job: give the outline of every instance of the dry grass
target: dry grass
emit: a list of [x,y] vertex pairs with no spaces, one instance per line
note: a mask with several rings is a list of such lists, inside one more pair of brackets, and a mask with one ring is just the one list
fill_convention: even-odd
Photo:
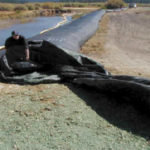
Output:
[[106,35],[108,30],[109,16],[106,14],[102,19],[100,23],[100,25],[97,31],[93,37],[87,41],[81,49],[81,53],[91,56],[92,55],[101,55],[102,52],[103,54],[105,50],[104,47],[106,40]]
[[0,12],[0,18],[1,20],[10,19],[22,19],[26,17],[26,18],[30,17],[34,17],[40,14],[38,11],[29,11],[25,10],[27,11],[4,11]]
[[72,18],[74,20],[79,18],[85,14],[86,13],[77,13],[73,15]]
[[[20,4],[4,3],[0,3],[0,19],[4,19],[10,17],[12,18],[21,17],[19,18],[26,17],[22,14],[27,13],[27,11],[31,12],[32,10],[32,13],[36,13],[37,15],[37,12],[47,9],[50,10],[62,10],[66,9],[67,6],[67,10],[69,8],[90,8],[88,7],[93,8],[102,8],[104,7],[104,3],[81,3],[77,2],[73,3],[60,3],[50,2],[46,2],[44,3],[30,3]],[[11,12],[9,14],[9,16],[7,16],[7,12]],[[38,13],[39,15],[41,14],[39,13]]]
[[105,5],[106,8],[108,9],[112,9],[121,8],[125,6],[125,4],[123,0],[108,0]]
[[92,12],[98,9],[99,8],[65,8],[72,11],[74,15],[72,17],[73,21],[75,19],[77,19],[83,16],[88,13]]
[[150,4],[148,3],[137,3],[137,6],[140,7],[150,7]]

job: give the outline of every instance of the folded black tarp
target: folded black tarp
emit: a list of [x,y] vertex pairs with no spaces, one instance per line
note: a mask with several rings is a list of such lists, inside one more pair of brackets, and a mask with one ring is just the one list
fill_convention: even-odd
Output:
[[[95,32],[98,27],[99,22],[106,11],[101,10],[86,15],[72,22],[54,30],[38,35],[29,39],[28,40],[30,52],[30,61],[25,63],[23,55],[15,52],[22,49],[20,46],[16,46],[9,49],[4,56],[5,51],[0,51],[0,69],[1,67],[0,76],[0,80],[3,82],[12,82],[26,84],[24,83],[34,84],[41,83],[60,82],[70,82],[74,84],[85,85],[108,95],[118,97],[123,102],[127,102],[131,104],[140,110],[143,110],[150,114],[150,80],[144,78],[128,76],[114,76],[109,73],[102,65],[87,57],[81,54],[77,53],[84,42],[90,38]],[[22,60],[19,60],[21,55]]]
[[[102,10],[100,11],[96,11],[88,14],[76,20],[75,20],[70,23],[53,30],[38,35],[29,39],[28,40],[30,52],[30,62],[19,61],[19,58],[23,58],[22,53],[18,53],[24,49],[19,46],[10,47],[6,54],[6,57],[1,57],[1,76],[1,80],[10,81],[17,81],[17,77],[19,82],[29,82],[36,83],[41,81],[43,77],[43,73],[51,72],[52,74],[56,74],[60,71],[62,67],[67,66],[73,66],[82,68],[82,70],[98,71],[105,74],[109,74],[103,67],[102,65],[82,55],[74,52],[79,51],[84,42],[90,38],[94,34],[98,27],[99,22],[106,11]],[[21,78],[21,74],[29,72],[37,71],[36,76],[32,75],[27,75],[30,76],[30,82],[28,77],[27,80],[25,77]],[[15,74],[14,76],[10,76],[12,73],[12,69]],[[41,75],[42,71],[42,76],[41,80],[37,80]],[[3,53],[5,52],[0,52]]]

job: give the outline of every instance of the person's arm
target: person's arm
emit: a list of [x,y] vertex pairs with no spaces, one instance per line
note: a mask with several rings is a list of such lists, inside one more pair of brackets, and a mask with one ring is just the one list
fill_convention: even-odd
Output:
[[10,41],[9,43],[10,39],[8,39],[5,41],[5,45],[6,51],[10,45]]
[[27,49],[25,50],[26,56],[26,60],[29,60],[30,56],[29,53],[29,49]]
[[22,42],[21,42],[25,47],[25,49],[29,49],[27,41],[24,36],[20,36]]
[[30,57],[28,44],[26,40],[22,35],[21,37],[23,41],[23,45],[25,46],[25,50],[26,60],[29,60]]

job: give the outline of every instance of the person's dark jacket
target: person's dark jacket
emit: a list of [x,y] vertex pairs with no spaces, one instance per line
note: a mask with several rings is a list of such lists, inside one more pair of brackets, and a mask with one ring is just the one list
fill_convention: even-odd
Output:
[[20,35],[18,40],[16,40],[12,37],[10,37],[6,40],[5,45],[6,49],[7,49],[13,46],[24,46],[26,50],[27,48],[28,50],[28,45],[26,39],[22,36]]
[[19,35],[19,38],[20,39],[16,40],[12,37],[10,37],[6,40],[5,45],[6,51],[6,55],[8,62],[9,65],[13,64],[13,63],[18,61],[22,61],[26,60],[26,50],[28,49],[28,45],[25,38],[23,36]]

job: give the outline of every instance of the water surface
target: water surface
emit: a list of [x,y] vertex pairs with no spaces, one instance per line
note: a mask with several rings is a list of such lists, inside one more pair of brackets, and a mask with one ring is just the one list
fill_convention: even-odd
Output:
[[[34,21],[22,24],[17,24],[13,25],[10,27],[3,29],[0,30],[0,46],[4,45],[6,39],[10,36],[11,36],[11,32],[14,30],[16,30],[20,34],[26,37],[27,38],[34,36],[40,33],[40,32],[49,28],[51,28],[57,25],[57,23],[61,22],[63,19],[63,18],[59,16],[56,16],[52,17],[40,17],[34,18]],[[71,17],[67,17],[67,20],[70,21],[71,21]]]

